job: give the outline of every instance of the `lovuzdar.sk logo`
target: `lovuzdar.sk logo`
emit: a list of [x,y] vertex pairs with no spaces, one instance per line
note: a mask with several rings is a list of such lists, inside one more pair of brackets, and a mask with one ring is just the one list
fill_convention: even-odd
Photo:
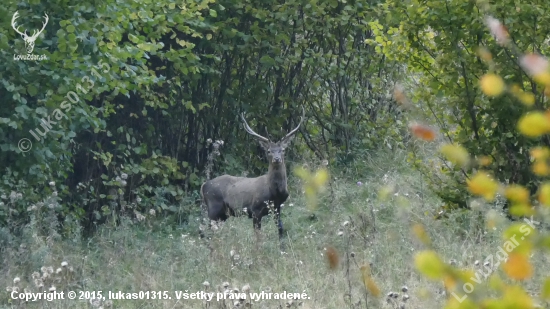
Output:
[[20,34],[24,41],[27,54],[20,54],[18,55],[14,54],[14,60],[22,60],[39,61],[47,59],[46,55],[37,55],[32,53],[34,49],[35,45],[35,41],[45,28],[49,20],[48,14],[44,14],[45,21],[43,23],[42,29],[38,30],[33,30],[33,35],[28,35],[25,29],[22,33],[16,23],[16,19],[19,17],[19,13],[16,11],[13,15],[12,19],[11,24],[14,30],[19,34]]

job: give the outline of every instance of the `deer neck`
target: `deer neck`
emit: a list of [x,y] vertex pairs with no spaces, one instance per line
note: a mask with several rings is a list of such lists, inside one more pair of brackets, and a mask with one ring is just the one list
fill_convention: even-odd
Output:
[[268,176],[269,187],[271,192],[277,193],[286,192],[287,190],[287,182],[286,167],[284,163],[275,166],[275,165],[271,164],[269,165]]

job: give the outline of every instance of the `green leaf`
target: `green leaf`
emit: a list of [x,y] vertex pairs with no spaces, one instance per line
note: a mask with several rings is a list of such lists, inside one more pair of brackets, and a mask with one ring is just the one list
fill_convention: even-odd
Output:
[[34,97],[37,93],[38,92],[37,88],[34,84],[30,84],[28,85],[27,86],[27,91],[29,95]]
[[267,55],[264,56],[260,58],[260,63],[261,63],[267,66],[273,66],[275,64],[275,60],[271,57]]

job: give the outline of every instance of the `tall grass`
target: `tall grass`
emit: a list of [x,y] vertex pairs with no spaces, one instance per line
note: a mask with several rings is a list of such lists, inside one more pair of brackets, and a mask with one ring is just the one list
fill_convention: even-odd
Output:
[[[215,226],[208,239],[198,237],[198,222],[179,227],[164,225],[161,216],[149,216],[140,222],[125,218],[115,227],[104,225],[92,238],[82,238],[76,225],[60,227],[73,229],[72,237],[63,239],[57,235],[58,223],[54,210],[43,206],[19,235],[4,235],[5,245],[0,251],[2,275],[0,283],[8,292],[0,294],[0,303],[6,306],[33,308],[246,308],[442,308],[446,296],[442,284],[429,282],[414,270],[413,255],[424,247],[411,233],[411,227],[418,222],[425,226],[438,252],[462,267],[475,269],[487,256],[496,252],[503,242],[498,235],[507,223],[498,205],[481,204],[479,209],[493,208],[494,213],[502,218],[496,230],[484,231],[482,211],[451,214],[449,218],[437,220],[433,217],[441,202],[427,190],[422,178],[406,164],[406,152],[381,152],[353,166],[339,171],[332,170],[331,188],[323,193],[319,208],[311,211],[305,207],[299,180],[293,177],[288,181],[292,196],[283,206],[282,217],[285,228],[285,252],[280,251],[276,226],[271,217],[265,218],[259,238],[254,234],[251,221],[245,217],[231,218],[224,224]],[[119,300],[66,300],[28,302],[24,305],[21,301],[10,299],[10,290],[47,291],[53,288],[58,291],[101,291],[104,297],[110,292],[167,291],[171,299]],[[309,298],[301,300],[285,300],[265,299],[260,301],[231,299],[220,301],[178,300],[174,291],[241,292],[305,292]],[[382,294],[378,298],[366,291],[360,272],[361,265],[370,265],[372,275]],[[334,248],[338,256],[335,269],[330,269],[326,255],[328,247]],[[393,188],[386,200],[378,198],[382,188]],[[549,268],[548,260],[536,260],[537,269]]]

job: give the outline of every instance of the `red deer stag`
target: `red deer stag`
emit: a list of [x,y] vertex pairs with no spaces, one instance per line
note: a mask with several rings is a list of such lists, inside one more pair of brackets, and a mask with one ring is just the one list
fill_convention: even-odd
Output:
[[284,152],[302,123],[304,118],[305,110],[303,111],[300,122],[296,128],[291,131],[278,142],[274,143],[269,139],[254,132],[247,123],[242,113],[241,116],[245,130],[255,138],[265,150],[269,163],[268,173],[262,176],[254,178],[238,177],[227,175],[223,175],[205,182],[201,187],[201,194],[204,204],[206,205],[209,219],[216,221],[220,220],[225,221],[229,216],[233,216],[242,210],[246,210],[249,217],[253,219],[253,227],[261,230],[261,219],[270,212],[268,206],[272,201],[274,208],[275,219],[277,223],[279,238],[283,238],[283,226],[280,217],[280,208],[288,197],[286,166],[284,160]]

